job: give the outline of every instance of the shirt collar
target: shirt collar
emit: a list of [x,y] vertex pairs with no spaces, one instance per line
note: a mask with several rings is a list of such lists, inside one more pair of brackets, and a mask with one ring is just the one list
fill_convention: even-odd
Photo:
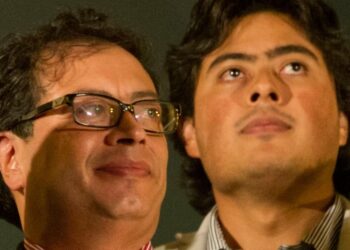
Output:
[[314,245],[315,249],[328,249],[333,250],[337,249],[338,242],[341,228],[345,211],[344,204],[343,204],[339,195],[336,195],[333,203],[328,209],[322,219],[305,238],[304,241],[307,243]]
[[[345,210],[343,204],[339,195],[336,195],[333,203],[327,210],[325,214],[321,220],[311,231],[303,240],[307,243],[314,245],[315,249],[326,249],[333,250],[337,249],[337,246]],[[215,206],[209,213],[210,220],[209,225],[207,248],[209,250],[231,250],[224,239],[222,231],[217,215],[217,209]]]
[[[38,245],[31,242],[27,239],[24,239],[23,245],[25,250],[45,250],[45,249]],[[153,250],[153,248],[151,242],[149,242],[143,246],[143,247],[139,249],[141,250]]]
[[147,244],[143,246],[140,250],[153,250],[153,248],[151,244],[151,242],[148,242]]
[[27,239],[24,239],[23,245],[25,250],[43,250],[45,249],[40,246],[31,242]]
[[222,231],[217,215],[217,208],[216,206],[210,211],[209,215],[210,219],[209,224],[208,238],[207,245],[207,250],[220,250],[222,249],[227,250],[231,250],[231,248],[229,247],[224,239]]

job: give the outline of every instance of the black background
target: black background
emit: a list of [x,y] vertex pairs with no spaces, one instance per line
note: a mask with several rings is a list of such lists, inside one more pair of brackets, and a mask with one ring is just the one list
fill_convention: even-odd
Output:
[[[163,68],[164,56],[169,45],[179,42],[184,32],[194,0],[73,0],[0,0],[0,35],[1,37],[11,32],[28,32],[35,27],[46,22],[54,17],[59,10],[67,8],[84,7],[92,7],[109,15],[113,22],[120,24],[135,31],[143,36],[151,42],[154,59],[154,66],[165,86],[167,86],[167,81]],[[162,209],[161,218],[158,230],[153,240],[153,244],[157,245],[172,240],[175,233],[179,231],[190,231],[197,228],[201,218],[187,203],[186,196],[180,186],[180,178],[179,173],[181,159],[179,155],[174,151],[170,141],[169,146],[170,153],[168,169],[168,186],[167,195]],[[21,240],[22,236],[18,230],[4,221],[0,219],[0,249],[15,249],[16,244]],[[343,26],[347,34],[350,34],[350,9],[349,0],[334,0],[330,3],[337,11]],[[167,87],[162,90],[162,96],[167,98]]]

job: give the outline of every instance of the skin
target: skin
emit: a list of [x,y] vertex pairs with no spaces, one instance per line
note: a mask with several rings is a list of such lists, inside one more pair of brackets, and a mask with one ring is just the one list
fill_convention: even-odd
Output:
[[320,50],[314,46],[294,23],[288,17],[276,13],[262,12],[249,15],[239,21],[223,44],[204,58],[198,75],[194,100],[195,111],[193,118],[186,121],[183,132],[187,152],[190,156],[201,159],[212,185],[220,220],[224,229],[224,235],[231,247],[239,246],[243,249],[276,249],[282,244],[297,244],[312,228],[319,221],[334,195],[332,177],[339,147],[347,143],[348,123],[343,113],[338,110],[333,79],[327,68]]
[[[53,111],[35,121],[33,136],[25,141],[9,133],[2,136],[2,148],[7,154],[2,154],[2,165],[15,166],[16,170],[7,183],[13,192],[19,209],[26,237],[37,244],[54,249],[138,249],[150,240],[155,231],[159,216],[160,206],[164,196],[166,185],[167,144],[164,136],[147,134],[140,125],[129,112],[124,112],[119,126],[108,129],[97,129],[82,127],[74,123],[72,115],[67,106]],[[71,49],[70,55],[63,64],[56,61],[52,65],[37,73],[38,80],[47,90],[37,106],[69,93],[85,92],[105,93],[127,104],[138,100],[157,98],[157,93],[151,79],[137,59],[119,46],[105,45],[92,52],[82,46]],[[56,72],[62,72],[61,77],[57,78]]]

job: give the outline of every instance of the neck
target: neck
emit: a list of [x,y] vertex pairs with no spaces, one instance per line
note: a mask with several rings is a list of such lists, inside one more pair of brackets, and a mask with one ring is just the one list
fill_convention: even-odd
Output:
[[280,193],[276,196],[277,191],[269,197],[262,197],[256,193],[252,193],[246,190],[229,194],[222,193],[214,189],[214,195],[216,200],[218,211],[218,215],[226,242],[233,248],[239,247],[246,250],[255,249],[263,250],[278,249],[282,244],[291,245],[297,245],[305,237],[322,218],[330,204],[332,203],[334,196],[333,188],[330,181],[330,185],[311,188],[301,189],[294,185],[294,193],[287,189],[281,189],[287,193]]
[[43,227],[37,227],[39,226],[34,224],[33,228],[28,224],[25,231],[26,237],[32,242],[41,246],[45,249],[55,250],[56,249],[93,249],[134,250],[138,250],[144,245],[149,242],[155,231],[158,218],[151,218],[153,221],[148,218],[140,219],[124,218],[126,219],[111,220],[110,218],[98,220],[83,220],[81,217],[78,223],[76,220],[71,221],[62,219],[55,223],[49,223]]

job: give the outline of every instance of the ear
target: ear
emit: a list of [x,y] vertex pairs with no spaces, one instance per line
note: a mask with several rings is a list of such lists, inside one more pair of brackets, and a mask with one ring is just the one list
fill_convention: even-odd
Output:
[[0,168],[3,179],[6,184],[11,191],[22,191],[23,187],[24,179],[23,171],[18,162],[16,158],[16,151],[14,145],[15,136],[10,132],[4,132],[0,134]]
[[199,153],[197,141],[196,136],[196,131],[194,125],[193,119],[191,118],[186,118],[183,124],[182,131],[182,137],[184,145],[188,155],[194,158],[198,158],[200,157],[200,153]]
[[349,126],[347,117],[345,115],[343,112],[340,112],[339,121],[339,144],[340,146],[344,146],[347,142],[348,136],[348,126]]

